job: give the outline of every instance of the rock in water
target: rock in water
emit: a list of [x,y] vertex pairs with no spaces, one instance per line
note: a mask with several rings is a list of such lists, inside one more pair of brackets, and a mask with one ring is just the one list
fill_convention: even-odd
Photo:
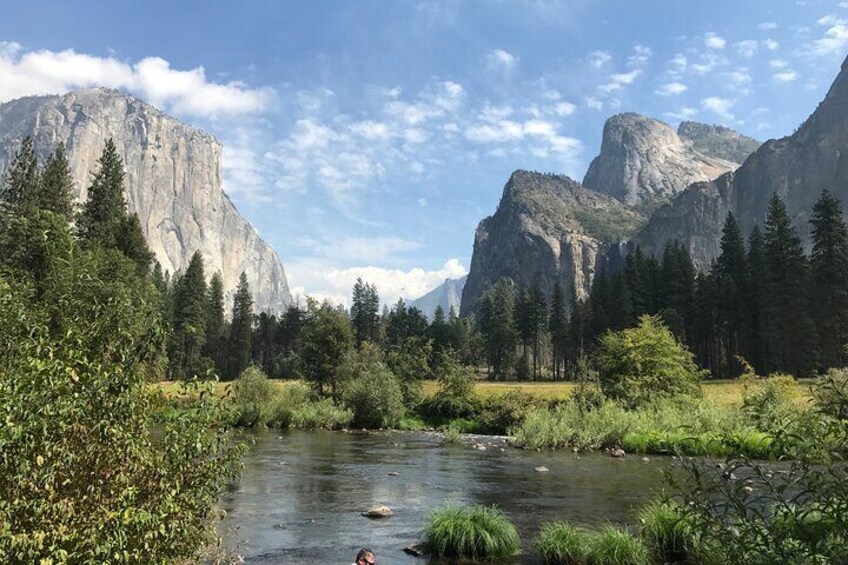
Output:
[[426,553],[423,546],[419,544],[412,544],[405,547],[403,551],[408,554],[416,557],[420,557],[425,555]]
[[542,473],[546,473],[550,471],[549,470],[547,467],[543,466],[537,466],[539,467],[535,467],[535,471]]
[[361,513],[363,516],[374,519],[385,518],[393,516],[393,511],[389,507],[385,506],[378,506]]
[[612,450],[611,455],[612,457],[621,459],[626,457],[626,453],[623,449],[619,448]]
[[632,113],[623,113],[611,117],[605,122],[600,153],[592,162],[583,180],[583,186],[613,197],[629,205],[651,207],[672,197],[694,182],[711,180],[726,172],[737,169],[738,163],[706,156],[695,149],[692,143],[682,138],[668,125],[658,120]]
[[135,97],[112,90],[97,88],[56,96],[27,97],[0,105],[0,175],[4,172],[24,136],[32,136],[40,159],[43,163],[57,142],[65,142],[78,199],[87,198],[87,186],[107,139],[112,137],[124,162],[126,177],[126,197],[130,212],[137,212],[149,245],[163,269],[173,273],[184,270],[196,249],[203,254],[207,276],[221,271],[227,298],[231,300],[241,272],[246,272],[256,309],[279,314],[291,301],[284,269],[276,253],[238,211],[222,189],[221,145],[216,139],[200,130],[177,121]]
[[470,270],[462,295],[461,314],[476,312],[481,294],[503,277],[510,277],[517,285],[531,288],[536,285],[549,299],[558,280],[566,297],[586,298],[590,289],[598,256],[602,254],[608,244],[625,240],[640,226],[644,219],[640,214],[610,197],[588,190],[567,176],[520,171],[513,173],[504,188],[503,196],[494,215],[483,220],[477,228]]

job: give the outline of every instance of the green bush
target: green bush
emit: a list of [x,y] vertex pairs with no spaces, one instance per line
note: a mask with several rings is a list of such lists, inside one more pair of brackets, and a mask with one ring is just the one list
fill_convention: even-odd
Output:
[[515,526],[495,507],[476,506],[466,507],[449,506],[431,513],[421,541],[431,556],[456,559],[466,559],[477,561],[512,557],[519,553],[520,549],[519,537]]
[[536,546],[545,565],[585,565],[588,561],[591,549],[591,534],[565,521],[544,524],[536,541]]
[[630,532],[608,525],[592,535],[589,547],[588,565],[649,565],[650,560],[647,548],[641,539],[633,536]]
[[848,404],[845,400],[848,396],[848,368],[833,368],[816,380],[812,388],[812,392],[813,398],[818,408],[822,413],[841,420],[848,420]]
[[403,396],[398,380],[380,359],[378,350],[370,344],[364,343],[361,351],[353,351],[348,353],[339,369],[339,378],[342,383],[341,396],[344,403],[353,413],[353,425],[362,428],[379,428],[390,427],[396,424],[404,414]]
[[775,431],[781,429],[796,411],[792,401],[791,392],[795,384],[795,380],[791,375],[775,374],[763,379],[747,379],[748,389],[743,398],[743,410],[751,422],[760,429],[766,431]]
[[698,369],[692,354],[674,336],[658,317],[641,316],[637,327],[615,332],[609,331],[601,337],[596,354],[600,375],[600,385],[605,395],[630,407],[637,407],[660,399],[684,396],[695,396],[700,393],[699,382],[705,372]]
[[221,420],[219,401],[209,385],[203,385],[195,407],[151,432],[157,399],[146,386],[164,348],[164,333],[158,319],[158,301],[151,284],[137,275],[137,266],[118,252],[88,251],[72,245],[47,262],[36,294],[29,285],[0,276],[0,536],[0,552],[7,562],[156,563],[197,561],[205,546],[215,541],[216,504],[223,485],[237,476],[242,449],[231,442],[229,433],[216,426]]
[[275,417],[278,402],[277,393],[273,384],[261,370],[254,366],[249,366],[234,383],[234,424],[238,426],[249,427],[263,426],[268,424],[271,419]]
[[439,381],[439,390],[422,404],[421,409],[423,413],[431,418],[463,418],[473,416],[477,411],[479,404],[474,392],[474,379],[459,363],[450,352],[438,352],[434,371]]
[[532,408],[543,406],[542,402],[535,399],[530,395],[515,391],[496,395],[480,400],[476,418],[479,424],[479,433],[502,435],[507,434],[509,430],[519,425],[524,419],[526,415]]

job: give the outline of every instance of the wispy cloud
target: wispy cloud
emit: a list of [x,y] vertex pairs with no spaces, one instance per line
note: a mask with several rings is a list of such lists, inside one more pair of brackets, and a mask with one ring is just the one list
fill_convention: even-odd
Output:
[[157,57],[148,57],[131,64],[111,57],[101,57],[79,53],[71,49],[60,51],[26,51],[20,44],[0,41],[0,102],[24,96],[38,94],[61,94],[75,89],[98,86],[122,89],[139,95],[151,103],[178,114],[211,118],[257,113],[266,109],[274,98],[274,91],[269,88],[251,88],[239,80],[222,83],[208,80],[203,66],[186,70],[174,69],[167,60]]
[[656,94],[664,96],[675,95],[680,94],[684,92],[688,89],[686,85],[682,83],[678,82],[674,82],[670,83],[664,84],[655,91]]
[[734,120],[735,118],[731,111],[737,101],[733,99],[718,97],[713,96],[702,99],[701,103],[702,107],[727,120]]
[[590,65],[595,68],[600,68],[607,63],[612,59],[612,55],[608,51],[600,50],[596,50],[589,55],[588,60]]

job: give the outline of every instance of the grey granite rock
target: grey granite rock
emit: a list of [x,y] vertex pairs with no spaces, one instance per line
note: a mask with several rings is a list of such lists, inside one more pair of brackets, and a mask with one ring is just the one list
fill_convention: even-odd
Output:
[[109,89],[89,89],[58,96],[27,97],[0,105],[0,175],[4,171],[25,135],[33,136],[37,153],[44,160],[57,142],[65,141],[79,199],[86,199],[88,182],[107,139],[113,138],[124,161],[126,173],[126,195],[130,211],[138,213],[148,243],[162,267],[172,273],[183,270],[196,249],[203,254],[208,275],[220,270],[228,298],[232,295],[242,271],[246,272],[257,309],[279,313],[291,300],[284,269],[276,253],[238,211],[222,189],[221,144],[210,135],[177,121],[135,97]]

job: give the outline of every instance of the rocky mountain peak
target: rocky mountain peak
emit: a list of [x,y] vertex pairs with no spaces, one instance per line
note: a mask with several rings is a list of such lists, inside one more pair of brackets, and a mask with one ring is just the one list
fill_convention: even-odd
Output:
[[675,195],[694,182],[711,180],[726,172],[736,169],[736,163],[707,156],[696,150],[691,143],[680,136],[667,123],[634,113],[623,113],[611,117],[605,122],[600,153],[591,163],[582,184],[586,187],[613,197],[629,205],[651,207]]
[[712,125],[691,121],[684,121],[679,124],[677,131],[678,135],[691,143],[695,150],[706,156],[740,164],[762,144],[756,139],[743,135],[729,128],[719,125]]
[[78,201],[87,198],[87,186],[107,139],[112,138],[124,162],[126,174],[126,197],[130,211],[138,213],[147,242],[164,269],[174,273],[185,269],[193,253],[199,250],[204,257],[207,274],[221,272],[227,294],[231,297],[242,271],[246,273],[257,309],[280,312],[291,300],[284,269],[276,253],[237,210],[222,189],[221,144],[211,135],[180,122],[134,96],[106,88],[93,88],[58,96],[33,96],[0,104],[0,175],[4,171],[25,136],[32,136],[38,156],[44,160],[60,140],[66,145]]

